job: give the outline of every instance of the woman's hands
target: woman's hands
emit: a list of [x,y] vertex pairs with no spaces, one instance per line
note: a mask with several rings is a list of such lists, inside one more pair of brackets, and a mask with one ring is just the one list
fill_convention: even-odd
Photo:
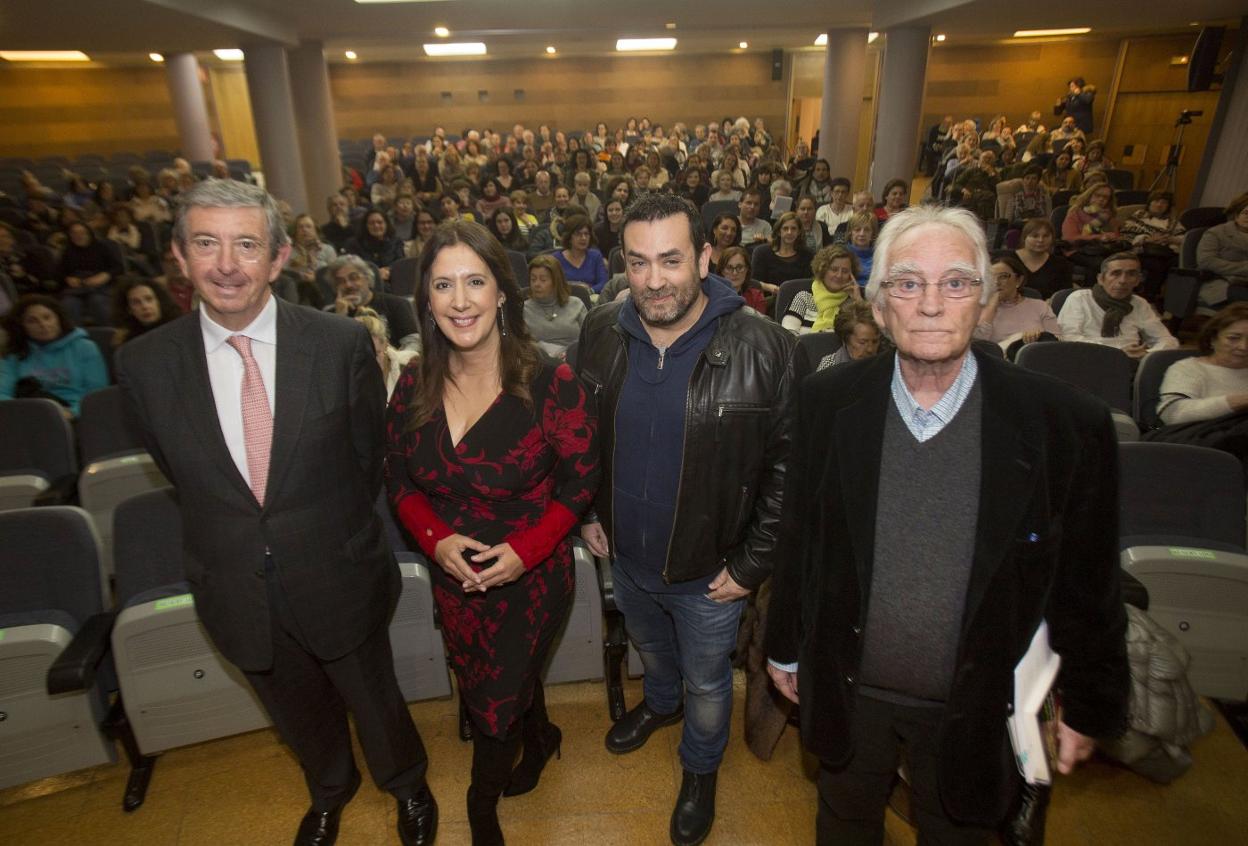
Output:
[[479,552],[483,552],[489,549],[485,544],[463,535],[455,534],[446,537],[437,543],[434,552],[434,559],[444,571],[464,584],[467,591],[467,584],[480,585],[482,578],[464,558],[463,553],[469,549]]
[[525,571],[524,563],[509,543],[504,542],[493,547],[489,547],[471,556],[473,562],[481,563],[494,559],[495,563],[486,569],[474,574],[476,581],[465,581],[463,586],[465,591],[477,590],[484,593],[488,588],[507,584],[519,578]]

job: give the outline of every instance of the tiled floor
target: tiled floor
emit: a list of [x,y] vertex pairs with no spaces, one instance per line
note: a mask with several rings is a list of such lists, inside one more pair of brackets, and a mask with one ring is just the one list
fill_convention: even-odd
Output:
[[[68,843],[225,845],[289,843],[307,802],[296,763],[268,730],[168,752],[158,763],[145,806],[129,815],[119,809],[128,768],[119,763],[0,792],[0,844],[63,846]],[[639,751],[619,758],[606,752],[601,741],[609,723],[602,683],[579,683],[548,688],[550,714],[564,731],[563,759],[552,761],[534,793],[502,801],[500,817],[511,846],[665,844],[670,811],[679,783],[678,728],[664,729]],[[1165,788],[1107,763],[1095,762],[1059,783],[1049,817],[1049,843],[1061,846],[1108,846],[1118,844],[1226,844],[1248,842],[1248,754],[1220,718],[1215,733],[1196,744],[1192,772]],[[742,680],[739,676],[733,735],[719,781],[718,816],[708,845],[812,844],[815,792],[793,730],[787,731],[772,762],[755,760],[741,741]],[[469,844],[464,805],[471,748],[457,738],[455,704],[450,700],[418,703],[411,708],[431,755],[430,784],[441,805],[440,845]],[[395,844],[393,802],[366,779],[363,788],[344,814],[339,844]],[[899,818],[889,816],[890,842],[911,845],[915,836]],[[630,705],[640,697],[639,683],[630,681],[627,692]]]

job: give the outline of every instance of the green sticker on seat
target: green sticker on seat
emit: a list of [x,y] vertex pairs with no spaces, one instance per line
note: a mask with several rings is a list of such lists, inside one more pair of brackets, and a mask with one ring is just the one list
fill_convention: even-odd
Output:
[[1171,556],[1178,558],[1209,560],[1217,560],[1217,556],[1216,552],[1210,550],[1191,548],[1180,548],[1173,547],[1169,548]]
[[154,604],[155,611],[165,611],[187,606],[193,605],[193,597],[190,593],[177,596],[156,600]]

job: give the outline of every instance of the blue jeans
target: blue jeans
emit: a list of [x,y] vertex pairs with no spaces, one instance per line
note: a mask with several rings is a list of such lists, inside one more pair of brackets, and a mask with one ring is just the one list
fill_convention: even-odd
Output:
[[645,702],[654,713],[669,714],[680,708],[683,693],[685,711],[683,731],[679,752],[684,769],[696,774],[707,774],[718,770],[729,735],[732,701],[731,654],[735,646],[743,602],[718,603],[700,594],[653,593],[642,590],[619,565],[613,565],[615,603],[624,616],[627,633],[639,652],[645,669],[643,683]]

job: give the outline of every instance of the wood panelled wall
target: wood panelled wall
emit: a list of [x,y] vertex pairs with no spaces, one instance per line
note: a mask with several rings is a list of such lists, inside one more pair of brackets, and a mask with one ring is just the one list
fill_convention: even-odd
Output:
[[330,78],[339,138],[365,138],[379,131],[391,136],[430,133],[437,124],[454,134],[466,127],[490,127],[503,132],[518,121],[534,129],[543,122],[558,130],[590,130],[600,120],[615,128],[628,118],[645,116],[668,127],[679,119],[691,125],[730,116],[764,117],[771,128],[783,125],[784,90],[780,81],[771,81],[770,53],[729,55],[589,58],[572,57],[549,60],[331,64]]
[[1005,114],[1016,128],[1033,110],[1041,110],[1046,126],[1053,126],[1056,119],[1053,113],[1055,101],[1066,93],[1068,79],[1079,75],[1098,88],[1093,108],[1095,127],[1102,128],[1119,48],[1119,40],[1077,39],[1049,43],[969,46],[939,45],[930,50],[922,122],[924,132],[948,113],[960,118],[979,118],[985,126],[996,114]]
[[[1185,127],[1183,149],[1177,174],[1176,203],[1185,207],[1192,204],[1191,196],[1220,91],[1186,92],[1188,65],[1170,65],[1174,57],[1188,55],[1195,41],[1195,33],[1182,36],[1130,39],[1125,46],[1122,75],[1106,140],[1108,149],[1118,165],[1136,173],[1136,186],[1147,189],[1166,162],[1167,149],[1172,142],[1178,117],[1182,110],[1203,110],[1204,114]],[[1122,163],[1124,147],[1144,145],[1144,162],[1138,165]],[[1232,31],[1223,44],[1233,44],[1236,36]]]
[[174,150],[180,145],[163,69],[156,67],[118,68],[20,68],[0,66],[0,156],[73,155],[83,153],[143,152],[149,150]]

